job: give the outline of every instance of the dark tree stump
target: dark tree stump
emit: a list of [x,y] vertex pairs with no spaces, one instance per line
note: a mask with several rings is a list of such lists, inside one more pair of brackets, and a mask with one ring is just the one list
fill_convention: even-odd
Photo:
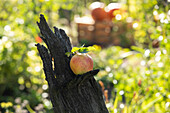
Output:
[[[70,52],[72,48],[71,45],[69,38],[66,34],[64,30],[54,27],[54,34],[53,32],[49,27],[43,15],[40,15],[40,22],[37,22],[38,26],[43,37],[41,37],[44,42],[46,43],[47,47],[47,49],[44,45],[36,44],[38,50],[41,58],[43,62],[43,67],[47,82],[48,82],[49,88],[49,93],[50,97],[53,107],[55,113],[108,113],[108,111],[106,107],[103,99],[102,92],[99,86],[95,80],[93,76],[97,74],[100,70],[94,70],[86,73],[82,75],[75,75],[71,70],[69,64],[70,60],[72,56],[68,57],[64,54],[67,52]],[[53,57],[54,61],[51,61]]]

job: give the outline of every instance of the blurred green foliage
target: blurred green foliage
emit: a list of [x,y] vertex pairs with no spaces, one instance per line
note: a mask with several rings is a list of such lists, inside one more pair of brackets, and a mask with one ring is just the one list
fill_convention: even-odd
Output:
[[[109,48],[105,49],[98,53],[95,53],[94,57],[95,65],[96,67],[101,69],[96,78],[98,81],[102,81],[104,84],[104,89],[108,91],[109,102],[107,103],[109,110],[113,112],[113,111],[122,112],[126,109],[128,110],[128,113],[137,112],[154,112],[159,113],[159,111],[164,112],[169,112],[170,93],[169,84],[170,86],[169,73],[169,57],[167,49],[170,49],[170,48],[158,49],[143,49],[135,47],[132,47],[133,51],[129,49],[124,49],[118,46],[114,46]],[[117,97],[118,101],[118,106],[114,109],[114,102]]]
[[[170,78],[169,80],[170,74],[169,68],[170,42],[170,13],[168,1],[151,0],[141,1],[131,0],[133,1],[129,1],[129,9],[128,18],[133,18],[132,25],[134,30],[134,34],[135,42],[136,46],[132,46],[129,48],[122,48],[118,46],[114,46],[107,48],[95,53],[93,57],[95,62],[95,67],[101,69],[96,78],[99,82],[101,86],[104,90],[103,91],[107,105],[107,106],[111,113],[165,113],[170,112]],[[126,20],[120,20],[123,21],[128,21]]]
[[[170,23],[169,25],[170,18],[169,1],[165,0],[144,0],[140,1],[136,0],[100,0],[106,4],[113,2],[119,2],[123,3],[127,12],[126,18],[117,21],[120,22],[125,23],[129,20],[132,22],[133,30],[136,46],[127,49],[116,46],[114,46],[104,49],[93,54],[95,68],[100,68],[101,70],[96,77],[97,80],[103,82],[105,87],[104,90],[108,90],[108,97],[107,106],[111,113],[121,112],[126,113],[136,113],[140,112],[145,113],[152,112],[156,113],[169,112],[170,106],[170,82],[169,75],[170,35]],[[35,47],[36,39],[39,35],[39,30],[36,24],[40,13],[44,14],[48,22],[50,27],[56,26],[70,29],[75,14],[79,14],[81,15],[85,14],[88,7],[94,0],[13,0],[2,0],[0,4],[0,73],[0,111],[5,112],[9,111],[16,112],[44,112],[52,113],[52,106],[49,100],[48,91],[48,86],[44,78],[41,61],[39,56]],[[66,18],[67,22],[60,21],[64,18]],[[68,25],[66,27],[62,25]]]

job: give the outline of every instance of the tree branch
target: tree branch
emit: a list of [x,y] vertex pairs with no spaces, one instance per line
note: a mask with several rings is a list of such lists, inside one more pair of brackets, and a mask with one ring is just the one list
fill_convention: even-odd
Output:
[[38,50],[41,58],[43,62],[44,71],[46,76],[46,80],[48,81],[49,85],[54,84],[55,84],[55,79],[53,70],[52,66],[52,62],[49,54],[47,48],[42,45],[38,44],[36,44]]
[[[66,34],[64,30],[54,27],[54,34],[53,32],[49,27],[43,15],[40,15],[40,22],[37,22],[38,26],[43,37],[41,37],[46,44],[47,48],[45,46],[38,44],[36,44],[38,50],[41,58],[43,62],[44,71],[45,73],[46,79],[49,85],[49,93],[51,101],[53,105],[54,112],[57,113],[108,113],[108,111],[105,105],[102,95],[101,90],[98,85],[94,78],[94,76],[99,72],[98,68],[97,70],[93,70],[81,75],[76,75],[71,71],[70,66],[70,61],[71,57],[72,56],[68,57],[65,55],[66,52],[70,52],[72,47],[68,36]],[[52,63],[52,61],[53,63],[52,58],[54,59],[54,69]]]
[[63,30],[59,30],[56,28],[54,28],[55,32],[54,34],[53,32],[49,27],[43,15],[40,15],[40,22],[37,22],[37,23],[42,35],[44,36],[43,40],[45,40],[45,42],[50,52],[50,54],[54,59],[54,72],[57,78],[62,78],[67,80],[68,76],[66,77],[64,73],[65,71],[66,73],[68,72],[64,70],[66,70],[69,64],[70,58],[66,57],[65,53],[68,51],[71,51],[71,46],[68,36],[66,35],[67,34],[63,35],[65,32]]
[[76,77],[72,79],[69,83],[67,83],[65,87],[72,88],[76,86],[80,86],[82,84],[86,81],[87,81],[97,74],[99,71],[99,69],[95,69],[97,70],[93,70],[81,75],[76,75]]

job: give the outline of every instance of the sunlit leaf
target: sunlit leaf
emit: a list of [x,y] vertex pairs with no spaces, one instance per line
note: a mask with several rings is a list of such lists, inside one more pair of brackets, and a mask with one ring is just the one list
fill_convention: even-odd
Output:
[[77,47],[73,47],[71,51],[71,52],[75,52],[79,50],[81,48]]
[[114,102],[113,108],[116,109],[118,105],[118,96],[116,96],[116,98]]

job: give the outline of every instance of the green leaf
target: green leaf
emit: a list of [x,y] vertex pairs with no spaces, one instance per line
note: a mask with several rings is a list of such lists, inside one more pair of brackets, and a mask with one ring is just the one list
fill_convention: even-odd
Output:
[[114,106],[113,104],[114,107],[112,108],[116,109],[118,104],[118,96],[116,96],[116,98],[114,102]]
[[89,46],[88,48],[87,46],[88,51],[95,51],[97,49],[93,46]]
[[87,48],[88,47],[81,47],[78,52],[81,53],[85,53],[89,52]]
[[73,53],[71,52],[67,52],[64,54],[68,56],[66,57],[68,57]]
[[144,53],[146,51],[144,49],[136,46],[131,46],[131,49],[139,52]]
[[75,54],[75,52],[83,53],[87,53],[87,52],[96,50],[96,48],[94,46],[84,47],[85,45],[84,44],[80,47],[73,47],[71,51],[72,52],[66,52],[65,55],[67,55],[69,58],[70,54]]
[[145,111],[146,111],[151,107],[157,102],[163,99],[163,98],[164,97],[160,96],[154,99],[150,99],[150,101],[148,102],[144,101],[142,104],[142,110]]
[[77,47],[73,47],[71,51],[72,53],[77,51],[81,48]]

